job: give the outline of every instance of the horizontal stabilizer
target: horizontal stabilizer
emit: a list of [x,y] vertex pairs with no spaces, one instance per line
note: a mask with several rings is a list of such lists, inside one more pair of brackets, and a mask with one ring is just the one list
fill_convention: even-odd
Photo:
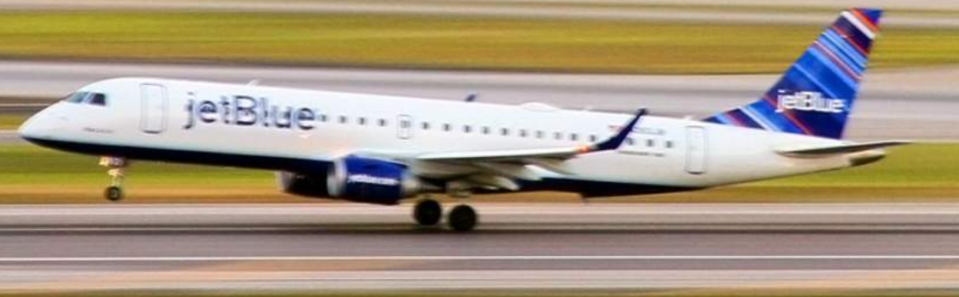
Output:
[[860,143],[854,143],[839,145],[796,149],[778,150],[777,152],[783,155],[795,157],[817,157],[840,154],[845,154],[861,152],[876,149],[887,147],[909,144],[911,142],[905,141],[884,141]]

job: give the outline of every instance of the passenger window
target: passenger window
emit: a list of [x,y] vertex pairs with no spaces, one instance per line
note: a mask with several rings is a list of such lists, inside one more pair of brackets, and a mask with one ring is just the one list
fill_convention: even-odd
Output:
[[502,136],[508,136],[509,134],[509,129],[507,128],[501,128],[501,132],[500,130]]
[[384,119],[379,119],[378,124],[379,122],[379,126],[383,127],[387,126],[387,121]]
[[320,114],[319,117],[319,121],[322,122],[326,122],[327,120],[327,115],[323,114]]
[[346,121],[348,121],[346,116],[339,116],[339,123],[344,124],[348,122]]
[[519,136],[524,138],[527,137],[527,130],[524,129],[520,129],[519,132]]
[[482,134],[489,134],[490,132],[490,128],[485,126],[483,127],[482,128]]
[[629,146],[633,146],[635,143],[634,139],[632,138],[627,138],[626,141]]
[[451,124],[447,123],[445,124],[443,124],[443,129],[444,131],[448,132],[452,129]]
[[106,106],[107,102],[106,101],[106,95],[101,93],[93,93],[89,100],[89,104],[93,105],[102,106]]
[[464,133],[471,133],[471,126],[467,125],[464,125],[463,129]]
[[423,130],[429,130],[430,128],[430,124],[427,122],[422,122],[421,125]]
[[538,139],[542,139],[544,136],[544,132],[542,130],[538,130],[534,133],[536,134],[536,138]]
[[578,134],[574,133],[573,133],[571,134],[570,135],[570,140],[573,141],[578,141]]
[[673,148],[673,142],[671,141],[667,141],[665,142],[665,146],[668,150],[669,149]]
[[594,135],[590,135],[589,138],[590,142],[597,142],[597,136],[593,134]]
[[555,132],[554,135],[555,140],[562,140],[562,133],[560,132]]
[[365,125],[366,123],[366,118],[364,117],[359,117],[358,120],[358,124],[361,125]]
[[647,147],[654,147],[655,145],[655,141],[652,139],[648,139],[646,142]]

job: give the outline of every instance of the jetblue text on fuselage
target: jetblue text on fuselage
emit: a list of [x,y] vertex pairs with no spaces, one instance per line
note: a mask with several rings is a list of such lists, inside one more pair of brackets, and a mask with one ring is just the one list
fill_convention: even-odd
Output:
[[831,113],[841,113],[845,111],[846,107],[845,102],[840,99],[832,99],[824,98],[822,94],[818,92],[805,91],[801,91],[790,94],[786,94],[781,90],[778,99],[777,113],[781,113],[787,110],[792,110]]
[[200,100],[188,99],[185,109],[188,113],[188,120],[183,129],[190,129],[200,124],[208,124],[219,123],[228,125],[272,127],[283,129],[293,129],[310,130],[314,128],[318,112],[310,108],[302,107],[270,105],[268,98],[257,98],[241,95],[223,96],[218,100]]

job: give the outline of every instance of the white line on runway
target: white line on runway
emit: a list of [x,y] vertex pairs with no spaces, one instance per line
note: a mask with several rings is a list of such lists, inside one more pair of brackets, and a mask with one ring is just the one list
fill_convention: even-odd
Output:
[[1,257],[0,262],[203,262],[226,261],[470,261],[563,260],[604,261],[613,260],[711,260],[715,261],[728,260],[959,260],[959,255],[632,255],[610,256],[525,256],[517,256],[214,256],[210,257],[198,256],[172,257]]

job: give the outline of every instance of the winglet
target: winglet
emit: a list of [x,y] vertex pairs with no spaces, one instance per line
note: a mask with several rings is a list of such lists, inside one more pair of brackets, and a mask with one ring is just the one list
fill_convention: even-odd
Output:
[[471,93],[463,100],[466,102],[475,102],[478,97],[479,94],[477,93]]
[[625,141],[643,116],[647,114],[647,110],[643,108],[638,110],[635,116],[624,126],[620,130],[617,134],[601,142],[594,144],[588,148],[587,152],[592,152],[618,149]]

